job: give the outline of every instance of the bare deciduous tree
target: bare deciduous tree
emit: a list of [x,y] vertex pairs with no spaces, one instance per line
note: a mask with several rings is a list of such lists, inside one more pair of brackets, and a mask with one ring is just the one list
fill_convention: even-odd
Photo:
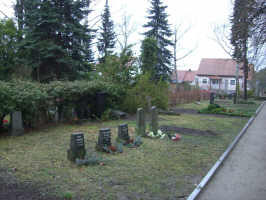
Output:
[[184,30],[181,22],[179,25],[175,25],[174,32],[174,37],[173,42],[174,52],[173,56],[174,64],[174,70],[176,81],[176,89],[178,89],[178,79],[177,62],[178,62],[185,58],[189,56],[195,51],[196,47],[195,47],[192,49],[183,49],[182,46],[182,42],[185,36],[189,31],[191,28],[191,26],[187,26]]
[[130,45],[129,43],[129,39],[132,34],[136,31],[136,24],[132,24],[131,20],[131,16],[126,14],[126,12],[125,11],[122,17],[122,22],[117,26],[119,34],[117,36],[117,40],[120,46],[121,50],[122,51]]

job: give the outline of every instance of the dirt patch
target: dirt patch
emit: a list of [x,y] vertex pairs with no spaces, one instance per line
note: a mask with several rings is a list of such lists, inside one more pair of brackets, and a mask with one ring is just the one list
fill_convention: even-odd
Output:
[[0,168],[0,199],[7,200],[59,200],[63,198],[61,198],[49,196],[49,191],[45,192],[46,193],[41,192],[39,188],[31,183],[19,183],[16,179],[11,173],[6,170]]
[[171,109],[171,112],[173,112],[177,114],[183,113],[186,114],[199,114],[198,111],[199,110],[193,109],[189,109],[177,108],[179,109],[174,108],[176,109]]
[[164,132],[169,133],[177,133],[190,135],[205,136],[217,136],[218,134],[210,130],[202,131],[202,130],[186,128],[173,126],[174,125],[163,125],[159,127],[161,128],[160,129]]

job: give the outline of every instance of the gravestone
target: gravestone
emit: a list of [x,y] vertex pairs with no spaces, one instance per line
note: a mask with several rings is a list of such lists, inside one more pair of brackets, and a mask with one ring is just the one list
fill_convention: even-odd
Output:
[[79,132],[77,133],[75,133],[71,134],[70,147],[67,152],[68,160],[75,162],[77,158],[78,159],[84,159],[85,157],[86,151],[85,151],[84,134]]
[[111,146],[111,130],[108,128],[103,128],[105,129],[100,129],[98,138],[98,142],[97,146],[100,148],[108,147]]
[[105,110],[106,104],[107,93],[101,92],[100,92],[96,94],[96,113],[95,113],[97,117],[101,117]]
[[158,131],[158,112],[156,106],[153,106],[151,109],[151,131],[155,134],[153,135],[157,135]]
[[236,104],[237,102],[237,94],[235,93],[233,93],[233,104]]
[[215,93],[210,93],[210,104],[214,104]]
[[123,140],[125,141],[129,141],[130,139],[128,131],[128,124],[121,124],[123,125],[119,125],[118,128],[118,138]]
[[11,135],[14,136],[19,136],[24,134],[24,129],[23,124],[22,115],[21,111],[16,111],[11,114]]
[[57,123],[59,122],[59,116],[58,107],[56,107],[55,112],[54,120],[56,124]]
[[138,108],[137,113],[137,132],[136,130],[137,135],[141,136],[145,136],[146,134],[146,126],[145,117],[145,113],[143,109],[144,108]]

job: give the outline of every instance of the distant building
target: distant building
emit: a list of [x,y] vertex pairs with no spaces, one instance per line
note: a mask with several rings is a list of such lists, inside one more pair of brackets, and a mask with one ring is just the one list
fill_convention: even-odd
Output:
[[[203,59],[202,59],[195,77],[195,82],[199,87],[203,89],[208,90],[215,92],[223,92],[228,94],[233,93],[235,92],[236,86],[236,63],[234,60],[230,59],[219,59],[205,58]],[[240,64],[239,69],[239,82],[240,90],[243,90],[243,64]],[[248,89],[250,89],[251,88],[249,82],[252,78],[254,71],[253,66],[249,65],[250,71],[249,69],[248,82]]]
[[[189,83],[191,85],[195,85],[195,81],[196,71],[192,71],[191,69],[187,70],[177,70],[177,74],[178,78],[177,77],[178,83]],[[176,83],[176,72],[173,72],[171,76],[171,81],[172,83]]]

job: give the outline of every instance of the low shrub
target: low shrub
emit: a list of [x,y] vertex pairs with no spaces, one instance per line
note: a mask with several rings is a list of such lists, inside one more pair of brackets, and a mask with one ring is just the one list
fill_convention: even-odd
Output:
[[217,104],[210,104],[208,107],[200,110],[199,113],[206,114],[219,114],[231,116],[249,117],[253,116],[251,115],[253,114],[248,113],[244,113],[239,111],[236,111],[231,109],[227,109]]
[[126,111],[132,113],[136,112],[137,108],[140,107],[145,108],[143,109],[148,109],[149,106],[156,106],[159,108],[163,109],[167,109],[168,105],[168,87],[169,89],[168,83],[165,82],[161,80],[156,83],[155,82],[151,80],[150,76],[147,72],[146,74],[140,76],[139,79],[134,87],[127,90],[124,102],[122,108]]

